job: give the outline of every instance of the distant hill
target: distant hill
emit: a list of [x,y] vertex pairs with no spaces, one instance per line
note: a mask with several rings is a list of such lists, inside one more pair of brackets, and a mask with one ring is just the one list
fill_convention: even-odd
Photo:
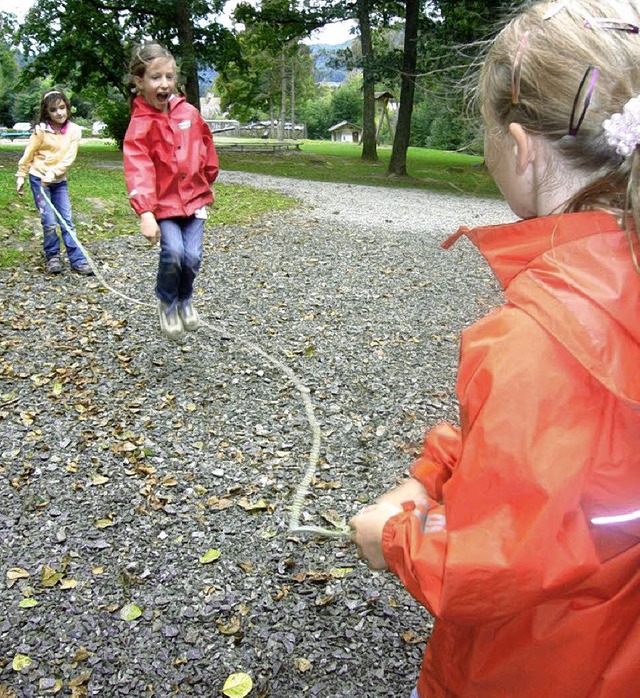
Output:
[[351,41],[347,41],[336,45],[320,44],[313,44],[309,45],[310,52],[314,60],[314,66],[315,82],[327,82],[342,83],[346,78],[347,72],[346,68],[340,66],[337,60],[337,55],[340,50],[344,50],[350,46]]
[[[338,51],[348,48],[352,41],[347,41],[340,44],[331,45],[329,44],[310,44],[309,49],[314,61],[314,72],[315,82],[328,82],[341,83],[346,79],[347,71],[345,67],[336,66],[336,58]],[[212,86],[217,76],[217,71],[210,67],[200,67],[198,71],[199,77],[200,92],[203,94]]]

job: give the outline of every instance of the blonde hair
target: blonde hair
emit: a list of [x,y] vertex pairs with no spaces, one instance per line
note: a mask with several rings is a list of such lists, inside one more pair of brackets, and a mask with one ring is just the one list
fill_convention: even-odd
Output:
[[[589,183],[572,197],[565,206],[565,212],[593,209],[604,209],[622,213],[627,231],[631,235],[630,213],[635,223],[635,236],[640,232],[640,153],[637,147],[629,157],[623,157],[607,142],[602,123],[615,113],[621,113],[628,100],[640,94],[640,36],[635,30],[640,24],[640,0],[544,0],[527,6],[504,27],[489,50],[480,73],[478,96],[486,125],[503,130],[512,122],[520,123],[527,131],[544,136],[568,165],[588,175]],[[597,68],[597,75],[589,103],[587,89],[580,90],[590,68]],[[571,121],[574,127],[584,109],[584,121],[569,135]],[[599,20],[616,20],[611,26],[602,24]]]
[[129,65],[129,87],[130,103],[135,97],[137,92],[136,87],[135,78],[143,78],[147,68],[153,61],[160,58],[171,60],[175,63],[175,58],[165,47],[156,42],[149,42],[149,43],[138,45],[134,47]]

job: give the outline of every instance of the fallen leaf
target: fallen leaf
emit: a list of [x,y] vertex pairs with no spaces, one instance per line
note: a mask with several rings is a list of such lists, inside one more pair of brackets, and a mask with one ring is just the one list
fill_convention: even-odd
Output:
[[98,473],[93,473],[91,476],[91,481],[93,485],[97,486],[105,484],[109,482],[109,478],[105,476]]
[[350,574],[355,568],[346,567],[344,568],[331,568],[330,574],[333,578],[340,579],[344,578]]
[[36,599],[34,598],[26,598],[17,603],[20,608],[26,609],[35,607],[38,603]]
[[58,572],[52,567],[45,564],[42,569],[41,576],[41,582],[42,586],[49,588],[53,587],[62,579],[63,575],[62,573]]
[[34,661],[27,655],[17,653],[13,659],[12,664],[12,668],[17,672],[21,671],[31,665]]
[[129,603],[123,607],[120,611],[120,617],[121,619],[129,622],[137,619],[142,615],[142,611],[140,607],[133,603]]
[[296,669],[301,672],[307,672],[311,667],[311,662],[307,659],[302,657],[294,658],[294,662]]
[[210,549],[203,555],[199,559],[200,564],[208,564],[220,558],[221,552],[215,549]]
[[222,692],[228,698],[244,698],[251,692],[253,685],[251,677],[244,673],[237,673],[229,676],[226,680],[223,687]]
[[75,579],[65,578],[60,580],[60,585],[61,589],[66,590],[73,589],[77,587],[78,583]]
[[17,580],[21,579],[25,579],[30,577],[30,573],[24,568],[15,567],[8,570],[6,574],[7,580],[7,587],[10,588],[15,584]]
[[217,622],[217,626],[218,630],[221,634],[228,635],[233,635],[239,632],[241,627],[240,621],[238,617],[233,616],[228,623]]

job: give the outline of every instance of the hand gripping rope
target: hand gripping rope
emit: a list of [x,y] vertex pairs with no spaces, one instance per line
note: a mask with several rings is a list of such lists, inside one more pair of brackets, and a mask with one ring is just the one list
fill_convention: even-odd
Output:
[[[293,535],[302,534],[312,534],[331,539],[350,539],[352,531],[346,524],[331,529],[315,526],[300,525],[300,519],[305,499],[309,492],[310,486],[317,469],[320,454],[321,434],[320,426],[316,416],[309,388],[305,386],[292,369],[254,343],[241,338],[201,320],[202,325],[219,334],[224,334],[240,344],[250,351],[259,355],[279,370],[289,379],[300,395],[303,403],[312,435],[311,449],[306,469],[302,479],[298,485],[294,494],[289,519],[289,533]],[[152,304],[130,297],[113,288],[104,278],[91,257],[51,202],[43,186],[42,191],[43,197],[54,213],[60,223],[71,236],[86,258],[97,279],[106,289],[125,300],[146,307],[153,308]]]

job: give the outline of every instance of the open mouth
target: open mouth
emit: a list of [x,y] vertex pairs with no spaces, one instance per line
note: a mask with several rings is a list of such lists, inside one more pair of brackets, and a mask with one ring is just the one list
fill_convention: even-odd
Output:
[[168,101],[169,97],[169,93],[157,93],[156,96],[157,100],[161,103],[165,103]]

